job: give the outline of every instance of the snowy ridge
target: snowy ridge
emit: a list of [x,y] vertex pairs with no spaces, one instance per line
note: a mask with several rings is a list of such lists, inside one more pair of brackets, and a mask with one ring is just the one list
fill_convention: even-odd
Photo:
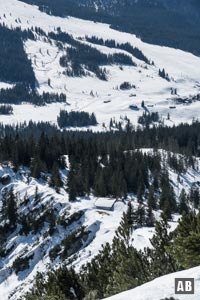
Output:
[[[66,229],[60,225],[56,225],[56,234],[50,237],[48,233],[49,224],[45,222],[40,233],[31,233],[27,235],[18,235],[19,228],[9,237],[6,243],[6,250],[12,249],[6,257],[0,262],[0,290],[5,300],[8,300],[9,295],[13,295],[12,299],[16,299],[23,293],[29,290],[31,284],[38,271],[42,272],[48,270],[49,266],[52,267],[61,263],[62,259],[51,260],[50,256],[50,252],[55,246],[60,244],[66,237],[81,226],[85,226],[89,236],[83,242],[79,252],[77,253],[72,261],[73,265],[78,269],[86,262],[90,260],[100,249],[102,245],[109,241],[114,237],[115,231],[119,224],[123,211],[126,210],[126,205],[122,203],[116,203],[114,212],[105,212],[95,207],[96,198],[81,199],[74,203],[68,203],[68,195],[63,189],[59,195],[43,181],[37,181],[33,178],[27,181],[29,171],[25,169],[21,169],[16,175],[9,167],[1,167],[1,176],[9,175],[11,179],[11,183],[5,186],[1,187],[1,195],[4,190],[12,187],[22,201],[18,205],[20,214],[26,216],[30,214],[36,218],[36,219],[50,209],[57,213],[57,223],[59,219],[67,221],[74,217],[76,213],[81,213],[77,220],[72,222]],[[26,271],[21,272],[16,275],[12,270],[13,262],[19,257],[28,257],[34,255],[29,262],[29,267]],[[34,198],[36,187],[37,187],[40,198],[39,204],[35,202]],[[24,205],[23,200],[25,196],[30,200]]]
[[[53,40],[51,44],[39,36],[37,41],[32,41],[28,40],[25,44],[25,49],[32,62],[36,77],[39,83],[39,91],[59,92],[64,92],[67,96],[67,100],[70,105],[67,110],[83,110],[96,113],[99,125],[95,130],[102,130],[102,123],[109,124],[110,118],[114,118],[119,121],[121,116],[127,116],[133,124],[137,125],[138,117],[143,114],[144,110],[141,106],[142,99],[144,100],[149,112],[158,112],[166,125],[173,125],[182,122],[192,122],[193,118],[198,119],[198,115],[199,101],[194,101],[191,105],[175,104],[173,99],[177,97],[187,97],[198,94],[200,90],[199,76],[200,58],[180,50],[152,45],[143,42],[134,35],[116,31],[112,29],[106,24],[97,23],[74,18],[63,18],[51,16],[41,12],[37,7],[25,4],[16,0],[0,1],[0,22],[5,24],[10,28],[20,27],[25,29],[37,26],[42,28],[46,33],[55,31],[58,26],[62,31],[71,34],[75,39],[80,38],[84,39],[86,35],[89,37],[94,36],[105,39],[113,39],[119,43],[124,43],[128,42],[134,47],[138,47],[148,59],[155,62],[155,66],[146,64],[132,57],[133,61],[137,64],[137,67],[125,66],[121,69],[116,65],[106,67],[109,73],[109,78],[107,82],[101,81],[94,76],[77,78],[68,77],[63,74],[64,69],[59,64],[59,59],[62,53],[57,47]],[[46,114],[46,108],[37,108],[30,112],[29,106],[23,104],[20,109],[21,111],[25,110],[26,114],[22,115],[17,107],[14,107],[14,115],[10,117],[2,116],[2,122],[7,123],[15,123],[32,119],[35,121],[47,120],[57,124],[57,113],[61,108],[65,108],[65,104],[59,104],[58,106],[52,105],[48,107],[48,118]],[[136,86],[136,88],[128,91],[123,91],[116,88],[126,80]],[[158,70],[164,68],[171,78],[170,82],[158,76]],[[93,45],[104,53],[111,53],[116,52],[116,49]],[[171,88],[177,89],[178,96],[171,96]],[[129,106],[134,104],[139,107],[138,111],[131,110]],[[51,87],[48,86],[48,78],[51,78]],[[170,109],[170,106],[176,106],[176,109]],[[170,113],[170,120],[167,120],[168,113]],[[135,94],[135,97],[131,97],[130,94]],[[93,95],[90,94],[92,89]]]

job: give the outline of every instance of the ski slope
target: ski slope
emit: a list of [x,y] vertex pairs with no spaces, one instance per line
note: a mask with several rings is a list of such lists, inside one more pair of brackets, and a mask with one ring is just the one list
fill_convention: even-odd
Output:
[[[200,93],[200,81],[199,76],[200,62],[200,58],[186,52],[176,49],[148,44],[143,42],[135,35],[117,31],[110,28],[108,24],[103,24],[69,17],[63,18],[48,15],[38,10],[37,6],[32,6],[16,0],[0,1],[0,22],[5,24],[10,28],[20,27],[25,29],[37,26],[42,28],[46,33],[55,31],[58,26],[63,31],[72,35],[75,39],[80,38],[84,41],[85,36],[94,36],[105,39],[113,39],[119,43],[124,43],[129,42],[134,47],[138,47],[149,60],[154,61],[154,65],[146,65],[144,62],[132,57],[137,66],[117,66],[119,65],[105,66],[109,73],[109,78],[107,82],[102,81],[94,76],[90,77],[72,78],[63,74],[64,70],[59,63],[59,59],[63,54],[57,47],[53,40],[51,44],[46,39],[38,37],[37,41],[27,41],[24,46],[27,53],[32,62],[35,74],[39,84],[39,92],[47,91],[52,92],[64,92],[67,96],[68,110],[84,110],[90,112],[95,112],[99,125],[95,130],[103,130],[102,123],[106,123],[107,129],[111,117],[119,121],[121,117],[127,116],[135,126],[137,125],[138,117],[143,114],[144,110],[141,106],[142,99],[144,100],[149,112],[159,112],[164,124],[171,126],[183,122],[191,123],[193,119],[198,119],[200,104],[198,100],[189,105],[180,104],[174,105],[174,96],[171,95],[171,88],[177,89],[178,96],[183,97],[187,97]],[[59,108],[67,108],[64,104],[55,109],[55,105],[48,106],[48,108],[32,108],[24,104],[19,107],[14,107],[14,116],[0,117],[3,123],[10,124],[29,120],[40,121],[45,120],[53,123],[57,123],[57,116]],[[123,91],[117,88],[124,80],[132,83],[137,88],[127,91]],[[170,82],[158,76],[158,70],[164,68],[171,78]],[[111,49],[104,46],[92,45],[104,53],[114,53],[117,49]],[[129,108],[130,105],[138,105],[139,111],[134,111]],[[51,78],[51,87],[48,86],[48,78]],[[166,120],[169,112],[171,120]],[[175,105],[177,109],[169,109]],[[45,113],[48,109],[48,115]],[[0,83],[0,86],[5,83]]]

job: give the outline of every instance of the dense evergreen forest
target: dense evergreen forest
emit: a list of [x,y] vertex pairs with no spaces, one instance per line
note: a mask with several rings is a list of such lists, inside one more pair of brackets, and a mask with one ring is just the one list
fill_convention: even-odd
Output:
[[30,32],[22,32],[18,30],[20,29],[15,30],[11,30],[0,24],[0,80],[6,82],[20,83],[22,82],[27,84],[34,88],[36,80],[30,60],[28,59],[24,49],[22,37],[23,38],[33,37]]
[[[15,245],[8,246],[8,238],[14,234],[20,238],[30,235],[39,236],[46,225],[48,238],[58,233],[58,226],[66,232],[74,222],[78,225],[77,229],[66,236],[51,248],[47,254],[53,266],[57,258],[67,263],[58,269],[50,271],[46,275],[38,273],[32,290],[20,300],[58,300],[75,299],[70,287],[74,288],[77,300],[97,300],[136,287],[160,276],[200,265],[200,215],[198,211],[200,203],[200,182],[194,182],[187,192],[183,189],[176,196],[168,169],[171,168],[177,176],[177,183],[181,182],[180,177],[191,167],[195,168],[196,158],[200,156],[200,122],[195,121],[190,125],[186,124],[170,127],[163,127],[158,113],[150,113],[142,100],[144,114],[138,118],[139,127],[135,128],[127,117],[124,119],[126,126],[114,119],[110,119],[110,132],[75,131],[65,127],[95,126],[99,123],[94,113],[61,110],[57,118],[58,126],[43,122],[37,123],[32,122],[15,125],[4,125],[0,123],[0,163],[10,168],[20,176],[20,166],[29,168],[24,179],[29,187],[33,177],[39,180],[55,190],[58,196],[65,190],[69,195],[70,206],[81,197],[86,197],[90,202],[90,196],[115,198],[127,204],[127,210],[123,215],[120,225],[116,231],[114,239],[102,247],[101,251],[77,273],[71,267],[73,260],[72,255],[79,251],[83,245],[80,241],[88,238],[91,230],[82,225],[80,219],[84,217],[85,211],[76,211],[68,218],[59,214],[57,207],[43,204],[37,188],[34,195],[25,195],[23,199],[12,189],[2,189],[0,213],[0,260],[10,255]],[[28,39],[35,40],[40,36],[50,43],[54,42],[64,54],[60,59],[60,65],[64,68],[66,76],[90,76],[95,74],[100,80],[108,80],[108,72],[106,67],[113,64],[131,66],[137,66],[132,60],[131,55],[141,60],[146,64],[154,64],[140,50],[128,43],[117,43],[113,40],[105,40],[95,37],[75,38],[57,28],[57,32],[45,33],[40,27],[22,31],[20,27],[12,30],[0,24],[0,81],[13,83],[13,87],[0,89],[0,115],[10,115],[14,112],[12,105],[27,103],[39,106],[56,102],[67,103],[65,94],[43,92],[39,94],[36,89],[37,83],[31,63],[24,49],[24,42]],[[121,1],[116,9],[111,0],[104,1],[110,5],[95,11],[89,0],[39,0],[23,0],[24,2],[38,4],[39,9],[48,13],[62,16],[71,15],[96,21],[108,22],[115,28],[135,33],[148,42],[177,47],[200,55],[200,26],[196,26],[180,13],[174,10],[170,17],[162,5],[153,6],[145,1]],[[151,247],[140,251],[132,246],[132,234],[134,230],[143,227],[155,227],[155,233],[150,241]],[[29,263],[34,257],[34,253],[16,257],[8,271],[18,273],[29,269]],[[172,221],[173,214],[180,214],[182,217],[175,231],[169,231],[169,221]],[[114,54],[104,54],[94,47],[95,44],[120,50]],[[124,81],[117,88],[125,91],[137,88],[128,81]],[[10,174],[0,177],[0,185],[5,186],[13,181]],[[172,80],[166,69],[158,70],[159,76],[168,81]],[[32,201],[34,206],[25,215],[20,208],[28,206]],[[61,169],[67,173],[67,181],[63,180]],[[162,210],[161,219],[157,221],[155,215]],[[134,105],[130,105],[129,109],[139,109]],[[51,79],[46,78],[50,86]],[[145,148],[153,151],[141,151]],[[172,95],[178,92],[171,90]],[[132,203],[137,201],[137,207]],[[164,300],[176,300],[172,298]]]
[[[155,191],[161,191],[164,178],[165,182],[166,191],[172,195],[173,193],[170,188],[168,174],[161,168],[160,155],[158,151],[151,155],[135,151],[140,148],[152,148],[156,150],[160,148],[186,155],[186,162],[189,166],[194,164],[194,159],[192,155],[199,156],[200,123],[195,122],[191,126],[183,124],[177,127],[170,128],[166,127],[148,128],[141,130],[134,131],[130,123],[127,123],[126,129],[117,132],[113,131],[105,133],[79,132],[70,132],[66,131],[60,132],[56,127],[46,123],[42,123],[36,124],[32,122],[28,124],[19,125],[15,128],[8,126],[1,126],[0,131],[1,138],[0,143],[0,161],[7,161],[11,159],[15,168],[17,168],[22,164],[31,168],[31,176],[38,178],[45,172],[52,172],[55,162],[58,168],[64,168],[63,155],[69,155],[70,169],[67,189],[69,192],[71,202],[79,196],[88,195],[92,193],[98,196],[113,196],[119,198],[126,197],[127,193],[133,193],[142,198],[152,184]],[[178,173],[184,171],[185,165],[181,158],[177,158],[175,154],[168,154],[167,159],[170,165]],[[167,203],[162,204],[159,201],[160,208],[166,207],[166,212],[170,205],[169,217],[171,212],[177,211],[177,207]]]
[[61,128],[68,127],[78,127],[89,126],[93,126],[97,125],[97,121],[95,116],[94,113],[90,114],[86,112],[83,111],[79,112],[73,111],[69,112],[61,110],[59,115],[57,119],[59,127]]
[[140,37],[145,41],[150,43],[169,46],[192,52],[199,55],[200,20],[199,11],[199,1],[195,0],[181,2],[181,5],[178,5],[176,0],[176,7],[172,2],[164,1],[144,1],[115,1],[111,0],[103,2],[104,6],[100,5],[98,11],[90,0],[59,0],[55,2],[54,0],[20,0],[27,3],[38,5],[41,10],[51,14],[64,17],[69,15],[86,19],[108,23],[113,27],[119,30],[133,33]]
[[[125,130],[95,133],[91,132],[61,131],[55,126],[48,123],[37,123],[30,122],[14,126],[0,126],[0,162],[11,162],[15,171],[22,165],[30,167],[31,172],[30,176],[47,180],[47,174],[52,173],[48,184],[59,193],[61,186],[69,192],[69,200],[74,201],[81,196],[90,195],[115,197],[123,200],[128,193],[136,195],[138,204],[137,209],[129,202],[127,210],[123,217],[114,239],[110,244],[106,244],[93,260],[83,267],[79,275],[72,269],[65,267],[49,272],[46,278],[41,274],[37,275],[35,286],[31,292],[25,296],[25,300],[60,300],[70,296],[70,286],[74,287],[78,299],[92,300],[105,297],[140,285],[157,277],[172,272],[199,265],[199,242],[200,214],[194,213],[194,208],[198,208],[200,203],[199,186],[194,184],[188,194],[182,190],[177,200],[166,169],[162,162],[161,154],[158,149],[168,150],[165,155],[165,161],[178,175],[184,173],[188,166],[195,166],[195,156],[199,156],[200,123],[195,122],[191,125],[183,124],[176,127],[154,127],[134,130],[129,122]],[[17,196],[12,189],[4,193],[1,213],[7,221],[0,225],[0,235],[3,242],[16,228],[20,228],[19,235],[35,234],[39,233],[44,224],[48,224],[50,235],[55,234],[56,218],[56,211],[45,210],[41,215],[36,211],[40,218],[36,218],[32,214],[25,217],[18,214],[17,205]],[[52,261],[59,257],[65,260],[73,253],[72,244],[78,243],[78,239],[89,234],[81,227],[67,238],[53,248],[49,254]],[[132,246],[132,231],[143,226],[155,227],[155,233],[151,241],[152,247],[139,251]],[[12,268],[17,273],[28,268],[31,256],[14,260]],[[179,213],[183,216],[175,232],[168,232],[168,222],[172,217],[172,213]],[[67,167],[64,155],[68,155],[70,166],[67,183],[61,180],[59,169]],[[154,211],[159,209],[163,211],[161,221],[155,221]],[[81,217],[85,213],[80,211],[70,220],[69,224]],[[9,250],[0,247],[0,256],[5,257]],[[137,151],[141,148],[154,148],[152,153]],[[36,189],[34,199],[36,204],[41,200]],[[65,228],[69,225],[59,219],[59,224]],[[20,203],[28,203],[29,199],[25,197]]]
[[143,115],[138,118],[138,123],[142,125],[147,127],[151,125],[151,124],[155,122],[159,122],[160,120],[159,114],[157,112],[149,113],[151,114],[144,112]]
[[9,115],[13,114],[13,107],[10,105],[0,105],[0,115]]
[[94,36],[90,37],[86,36],[86,41],[88,41],[88,42],[104,46],[111,48],[114,48],[123,50],[129,53],[140,60],[144,61],[145,63],[150,64],[150,62],[147,57],[143,54],[141,50],[140,50],[136,47],[132,47],[132,46],[129,42],[121,44],[115,42],[117,41],[113,40],[103,40],[102,38],[98,38]]
[[66,102],[66,95],[62,93],[60,94],[44,92],[40,95],[38,92],[32,89],[27,85],[23,83],[24,84],[18,84],[12,88],[2,89],[0,89],[0,103],[9,104],[14,104],[31,103],[35,105],[39,105],[39,106],[56,102]]

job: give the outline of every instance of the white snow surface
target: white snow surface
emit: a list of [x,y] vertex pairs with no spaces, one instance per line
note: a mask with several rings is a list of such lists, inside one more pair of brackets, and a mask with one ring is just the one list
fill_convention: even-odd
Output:
[[[48,15],[40,11],[36,6],[32,6],[16,0],[0,0],[0,22],[5,24],[10,28],[20,27],[23,29],[34,27],[40,27],[46,32],[55,31],[58,26],[63,31],[69,33],[75,38],[82,38],[83,42],[86,35],[90,37],[94,35],[99,38],[108,39],[114,39],[119,43],[124,43],[129,42],[134,47],[138,47],[150,60],[154,61],[155,66],[150,66],[139,60],[133,57],[132,58],[137,65],[137,67],[124,66],[122,71],[118,65],[108,66],[106,67],[109,72],[109,80],[105,82],[98,79],[94,76],[77,78],[68,77],[63,74],[64,69],[59,65],[59,59],[63,53],[59,50],[54,42],[51,44],[42,37],[38,37],[37,41],[32,41],[28,40],[25,44],[25,49],[32,63],[39,85],[39,92],[47,91],[52,92],[64,92],[67,96],[67,101],[70,105],[67,110],[84,110],[90,112],[95,112],[99,125],[93,130],[103,130],[102,123],[106,123],[107,129],[111,117],[119,120],[126,116],[136,125],[139,117],[145,111],[141,108],[137,111],[130,110],[129,105],[138,105],[139,108],[143,99],[150,112],[154,111],[159,113],[165,124],[170,125],[178,124],[182,122],[192,123],[193,118],[198,120],[199,116],[200,101],[196,101],[189,105],[178,104],[175,109],[168,108],[174,105],[174,96],[171,95],[171,88],[176,88],[179,96],[184,97],[195,95],[200,92],[200,81],[199,76],[200,62],[200,58],[189,53],[176,49],[148,44],[143,42],[135,35],[117,31],[110,28],[108,24],[103,24],[69,17],[63,18]],[[30,120],[39,121],[46,120],[57,124],[57,116],[60,108],[67,108],[63,105],[52,105],[41,108],[34,108],[29,105],[14,106],[14,115],[0,118],[3,123],[15,123]],[[124,81],[128,81],[137,87],[129,91],[122,91],[116,88]],[[171,78],[170,82],[158,76],[158,70],[164,68]],[[93,45],[103,52],[110,53],[116,52],[116,49],[112,49],[96,45]],[[48,78],[51,78],[51,87],[48,86]],[[168,113],[170,113],[170,120],[167,120]],[[89,94],[93,90],[93,97]],[[131,97],[130,94],[135,94],[135,97]],[[104,101],[111,101],[105,104]]]
[[112,199],[98,198],[95,203],[96,208],[97,207],[101,207],[109,209],[111,209],[116,201],[116,199]]
[[[105,299],[107,300],[159,300],[172,297],[177,300],[199,300],[200,290],[200,267],[196,267],[191,269],[179,272],[174,273],[160,277],[152,281],[128,291],[126,291],[117,295],[111,297]],[[179,295],[175,294],[175,278],[195,278],[195,293],[192,295]]]

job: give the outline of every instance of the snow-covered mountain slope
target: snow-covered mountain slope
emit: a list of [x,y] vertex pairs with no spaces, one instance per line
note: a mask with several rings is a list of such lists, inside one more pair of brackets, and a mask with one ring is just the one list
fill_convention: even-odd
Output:
[[[54,40],[50,42],[41,36],[35,41],[28,40],[25,44],[25,50],[32,62],[35,74],[39,84],[39,92],[47,91],[52,92],[64,92],[67,96],[68,110],[84,110],[90,112],[95,112],[99,123],[98,130],[102,130],[102,123],[108,124],[111,117],[119,120],[121,116],[127,115],[131,122],[136,125],[139,117],[145,110],[140,106],[143,99],[149,112],[158,112],[166,125],[173,125],[182,122],[192,122],[193,118],[198,119],[199,101],[194,101],[190,104],[178,103],[173,99],[180,98],[191,98],[200,92],[199,70],[200,66],[200,58],[183,51],[170,48],[151,45],[143,42],[134,35],[117,31],[104,24],[72,18],[62,18],[49,15],[41,12],[36,6],[32,6],[16,0],[0,1],[0,22],[5,24],[10,28],[20,27],[23,29],[31,28],[36,26],[42,28],[46,33],[55,31],[58,26],[62,31],[71,34],[75,39],[81,38],[85,44],[85,36],[96,36],[105,40],[112,39],[119,43],[124,43],[129,42],[132,46],[140,49],[149,60],[154,61],[154,65],[147,65],[131,55],[132,59],[137,65],[136,67],[132,66],[122,66],[116,65],[106,66],[107,71],[109,72],[108,81],[100,81],[96,76],[71,78],[63,74],[65,69],[60,66],[59,60],[63,53],[57,46]],[[35,107],[25,104],[19,106],[14,106],[14,114],[11,116],[2,116],[0,120],[4,123],[15,123],[32,119],[36,121],[49,121],[56,123],[58,113],[61,108],[66,108],[66,104],[54,104],[41,108]],[[103,53],[126,52],[93,44],[92,46],[97,48]],[[126,81],[136,86],[131,90],[120,90],[119,85]],[[164,68],[172,80],[168,81],[158,76],[158,70]],[[138,110],[130,110],[129,105],[134,105],[138,106]],[[171,89],[177,89],[178,95],[171,95]],[[51,86],[48,85],[48,78],[51,78]],[[166,119],[170,113],[170,120]],[[67,43],[63,46],[67,47]]]
[[[105,198],[96,198],[92,195],[87,198],[81,198],[74,202],[68,202],[68,195],[64,189],[57,193],[43,180],[37,180],[29,177],[29,170],[22,168],[15,174],[11,166],[7,165],[1,165],[0,170],[0,179],[7,178],[10,182],[0,186],[1,191],[0,208],[2,204],[2,196],[6,190],[10,190],[12,187],[18,198],[17,202],[18,212],[21,220],[27,221],[31,228],[24,226],[27,232],[22,232],[22,225],[18,226],[14,232],[8,236],[1,250],[4,254],[0,264],[0,293],[4,300],[16,300],[22,294],[31,288],[35,276],[38,272],[45,272],[50,268],[58,266],[64,262],[68,262],[69,266],[73,265],[78,272],[85,263],[90,261],[107,242],[111,242],[120,223],[123,212],[127,210],[129,200],[131,199],[135,209],[139,206],[135,196],[130,194],[126,202],[116,201],[113,210],[107,210],[103,209],[109,199]],[[170,181],[177,197],[183,188],[188,192],[191,186],[200,182],[200,159],[196,160],[195,170],[190,167],[182,174],[178,174],[172,169],[166,165],[166,151],[160,151],[163,163],[163,168],[168,168]],[[155,231],[153,227],[136,228],[133,232],[133,246],[139,250],[145,247],[151,247],[150,241]],[[23,258],[28,259],[28,265],[20,272],[15,272],[16,259]],[[169,224],[173,231],[176,227],[180,215],[173,215],[173,219]],[[66,181],[68,169],[61,170],[62,179]],[[144,149],[140,150],[151,155],[153,150],[149,149]],[[160,219],[160,211],[154,211],[156,219]],[[52,224],[52,214],[55,220]],[[143,300],[147,300],[142,298],[137,298]]]
[[[105,299],[108,300],[151,300],[149,299],[155,300],[159,300],[172,297],[177,300],[199,300],[200,282],[200,267],[196,267],[191,269],[175,273],[160,277],[152,281],[138,287],[132,290],[130,290]],[[179,295],[175,294],[175,278],[195,278],[195,294],[191,295],[186,294],[184,295]]]
[[[96,208],[95,204],[97,200],[96,197],[84,198],[74,203],[68,203],[68,195],[63,189],[58,195],[53,189],[49,188],[48,184],[42,181],[38,181],[32,178],[27,179],[29,175],[29,170],[22,168],[18,173],[14,173],[10,167],[5,166],[1,166],[0,171],[1,178],[6,176],[10,178],[11,182],[9,184],[1,186],[1,194],[0,207],[2,204],[2,196],[5,190],[13,189],[18,196],[18,212],[21,218],[26,218],[30,224],[35,221],[36,228],[42,222],[40,229],[33,232],[23,234],[19,233],[21,228],[17,227],[15,231],[8,237],[4,248],[5,254],[0,263],[0,290],[2,299],[6,300],[13,295],[12,299],[17,299],[21,294],[26,292],[31,286],[32,281],[38,271],[42,272],[60,263],[68,257],[56,253],[55,258],[52,251],[65,240],[80,227],[84,226],[85,235],[80,237],[78,246],[76,240],[72,240],[71,248],[69,256],[73,265],[78,269],[85,263],[91,259],[100,250],[101,245],[113,239],[116,229],[119,225],[123,211],[126,211],[126,204],[117,201],[114,206],[114,211],[106,211]],[[20,257],[30,257],[29,262],[29,267],[25,270],[16,274],[13,271],[13,262]],[[49,232],[50,220],[48,217],[52,212],[56,218],[56,228],[52,236]],[[36,187],[40,199],[39,203],[35,198]],[[64,180],[68,170],[62,170]],[[102,202],[107,199],[98,199]]]

